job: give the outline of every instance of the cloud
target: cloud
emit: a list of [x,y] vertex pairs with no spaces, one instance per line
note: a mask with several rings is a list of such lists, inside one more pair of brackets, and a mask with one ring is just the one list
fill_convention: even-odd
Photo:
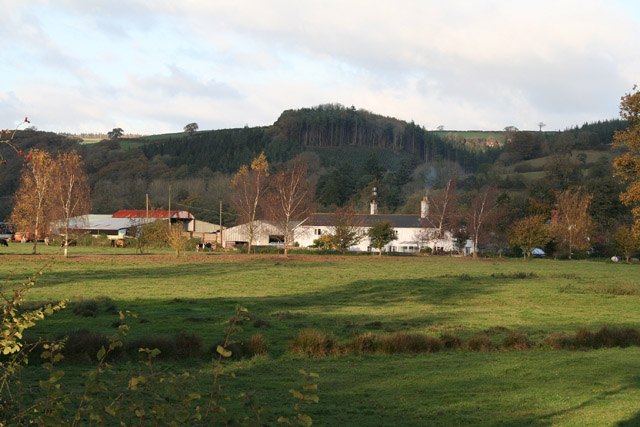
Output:
[[[28,6],[11,7],[10,19],[1,17],[0,45],[13,55],[24,53],[24,61],[0,71],[0,93],[14,92],[15,100],[73,128],[116,125],[118,121],[127,120],[132,131],[157,132],[183,126],[185,120],[199,122],[200,127],[260,125],[271,123],[284,110],[334,101],[434,127],[500,129],[508,124],[531,129],[542,119],[551,130],[615,116],[620,95],[629,91],[640,73],[640,57],[633,55],[640,40],[639,13],[631,13],[627,3],[598,0],[541,0],[535,3],[492,0],[477,2],[454,0],[448,2],[411,0],[392,2],[382,0],[341,2],[336,0],[303,2],[290,0],[225,2],[122,0],[106,3],[66,0],[53,3],[35,0]],[[87,111],[73,109],[74,117],[64,117],[63,111],[47,112],[54,104],[43,93],[91,106]]]

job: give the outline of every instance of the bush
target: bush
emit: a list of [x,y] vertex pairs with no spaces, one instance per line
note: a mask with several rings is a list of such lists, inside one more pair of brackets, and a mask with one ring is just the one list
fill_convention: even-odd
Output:
[[444,349],[458,349],[462,348],[463,344],[462,340],[456,335],[448,334],[442,334],[439,339]]
[[332,336],[319,331],[306,329],[299,332],[293,339],[290,345],[290,350],[294,353],[302,353],[309,356],[324,357],[330,354],[334,354],[339,353],[339,349],[335,340]]
[[584,328],[579,329],[574,335],[560,334],[549,335],[546,340],[552,348],[561,349],[572,349],[591,348],[595,349],[602,348],[640,346],[640,332],[632,328],[612,328],[603,326],[598,332],[592,332]]
[[487,335],[483,334],[479,334],[467,341],[466,346],[466,350],[473,352],[485,352],[490,350],[492,343],[490,339]]
[[72,303],[72,314],[87,317],[96,317],[98,310],[98,303],[94,300],[83,300]]
[[260,334],[256,334],[251,337],[247,345],[247,353],[252,357],[258,355],[268,355],[268,346],[266,341],[264,337]]
[[356,354],[374,353],[378,351],[379,345],[379,341],[378,336],[371,333],[367,333],[355,336],[352,340],[348,348],[348,349]]
[[185,358],[193,358],[200,357],[202,346],[202,338],[198,335],[181,331],[175,335],[175,344],[177,356],[182,359]]
[[532,344],[529,340],[528,335],[523,332],[515,331],[510,333],[504,337],[501,343],[501,347],[508,349],[522,350],[531,348]]
[[436,352],[441,350],[443,345],[439,339],[422,334],[414,333],[394,333],[396,334],[380,337],[380,351],[388,354],[403,353],[413,353]]
[[113,314],[117,313],[117,307],[114,302],[109,298],[104,296],[85,300],[80,297],[71,304],[73,314],[85,317],[96,317],[100,311]]
[[106,336],[84,329],[70,332],[57,338],[60,339],[67,337],[67,341],[62,351],[63,356],[70,361],[95,361],[97,353],[103,346],[108,348],[109,340]]

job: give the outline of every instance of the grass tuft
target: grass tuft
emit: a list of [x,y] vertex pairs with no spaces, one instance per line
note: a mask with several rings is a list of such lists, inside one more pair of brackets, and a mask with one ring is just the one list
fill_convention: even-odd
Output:
[[290,345],[290,350],[294,353],[302,353],[309,356],[320,357],[324,357],[330,354],[334,354],[339,353],[339,348],[336,341],[333,336],[316,330],[305,329],[298,332],[298,333],[293,339]]

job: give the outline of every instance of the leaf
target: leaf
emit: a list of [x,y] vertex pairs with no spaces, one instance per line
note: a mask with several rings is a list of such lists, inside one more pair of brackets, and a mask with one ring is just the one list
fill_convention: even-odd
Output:
[[308,375],[306,371],[302,369],[301,368],[298,372],[303,375],[306,376]]
[[102,360],[102,359],[105,355],[106,354],[106,350],[104,346],[103,345],[97,353],[97,359],[98,361]]
[[61,370],[57,370],[52,373],[50,378],[49,381],[52,385],[53,384],[57,382],[64,376],[65,372]]
[[292,389],[289,390],[289,391],[295,398],[299,399],[303,399],[304,397],[304,395],[296,390]]
[[189,411],[183,410],[185,411],[182,411],[176,412],[175,416],[176,420],[182,423],[185,423],[188,419],[190,414]]
[[306,401],[310,401],[316,403],[320,402],[319,401],[319,397],[317,395],[311,394],[309,395],[304,395],[304,400]]
[[282,423],[289,424],[287,425],[292,425],[292,424],[288,418],[280,416],[277,420],[277,422]]
[[310,390],[316,390],[318,389],[318,385],[316,384],[308,384],[310,385],[305,385],[303,388],[303,390],[307,391]]
[[115,349],[123,346],[123,345],[122,341],[114,341],[109,345],[109,349],[111,350],[115,350]]
[[312,421],[311,417],[305,414],[298,414],[297,413],[296,418],[299,424],[305,427],[309,427],[312,425]]
[[217,352],[223,356],[224,357],[230,357],[232,354],[232,352],[228,350],[226,350],[223,346],[219,345],[217,347]]
[[160,353],[161,355],[161,350],[156,348],[154,348],[151,352],[150,354],[152,358],[157,357]]

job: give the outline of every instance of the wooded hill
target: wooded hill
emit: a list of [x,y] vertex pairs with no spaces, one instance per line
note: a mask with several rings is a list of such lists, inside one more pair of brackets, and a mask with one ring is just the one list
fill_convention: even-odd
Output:
[[[30,130],[17,133],[15,142],[23,151],[36,146],[49,151],[76,149],[83,155],[91,182],[94,213],[110,213],[120,209],[143,208],[147,192],[154,207],[168,208],[169,185],[172,189],[172,207],[191,210],[199,219],[217,222],[219,201],[227,199],[230,177],[264,150],[271,167],[276,168],[300,153],[309,164],[310,178],[315,184],[318,210],[330,210],[350,202],[364,210],[373,186],[378,186],[382,212],[415,213],[420,195],[424,193],[425,182],[434,189],[441,185],[443,177],[455,170],[461,179],[460,188],[470,192],[489,182],[504,190],[519,193],[542,192],[568,185],[576,180],[581,181],[599,157],[595,152],[609,155],[613,132],[627,127],[624,122],[614,120],[588,124],[561,132],[500,132],[504,146],[486,147],[480,135],[461,132],[431,132],[415,124],[361,110],[331,104],[316,107],[285,111],[272,126],[161,135],[125,140],[106,140],[93,144],[81,144],[80,140],[44,132]],[[22,161],[2,143],[0,150],[10,161],[0,168],[0,218],[7,218],[11,210],[11,198],[17,187]],[[583,162],[558,160],[558,156],[576,156],[580,150],[591,150],[589,159]],[[553,160],[570,170],[559,180],[551,175],[558,175],[557,167],[545,172],[545,165]],[[223,208],[227,225],[234,220],[226,202]],[[538,164],[530,164],[534,159],[541,159]]]

